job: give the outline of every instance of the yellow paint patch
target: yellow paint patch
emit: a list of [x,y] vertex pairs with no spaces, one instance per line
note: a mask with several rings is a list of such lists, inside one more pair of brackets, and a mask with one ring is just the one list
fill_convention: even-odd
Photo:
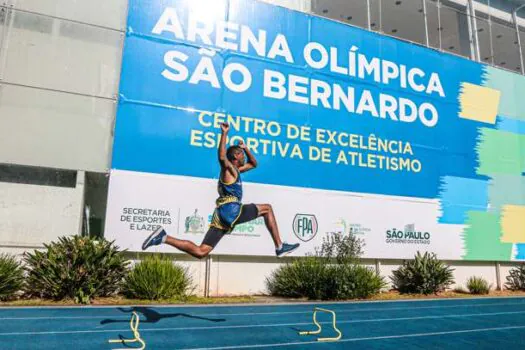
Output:
[[497,90],[481,86],[468,83],[462,83],[462,87],[459,99],[461,109],[459,115],[462,118],[491,124],[495,124],[498,111],[501,93]]
[[525,206],[510,205],[506,205],[502,207],[501,227],[503,234],[501,238],[501,242],[506,243],[525,243]]

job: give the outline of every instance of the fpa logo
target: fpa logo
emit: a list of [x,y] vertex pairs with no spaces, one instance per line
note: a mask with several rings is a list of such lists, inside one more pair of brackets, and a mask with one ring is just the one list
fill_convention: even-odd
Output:
[[293,226],[293,230],[295,235],[302,241],[306,242],[314,238],[317,233],[318,229],[318,224],[315,216],[307,214],[298,214],[294,217]]

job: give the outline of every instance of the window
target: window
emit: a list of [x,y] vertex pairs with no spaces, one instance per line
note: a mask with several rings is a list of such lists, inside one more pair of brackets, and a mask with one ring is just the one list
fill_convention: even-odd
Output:
[[49,91],[7,84],[0,84],[0,163],[12,163],[64,169],[78,169],[104,172],[109,167],[116,105],[110,100]]
[[469,58],[471,58],[471,46],[468,25],[468,17],[466,13],[466,7],[450,2],[442,0],[426,0],[428,29],[429,33],[429,46],[435,48],[446,51]]
[[85,184],[85,190],[83,220],[83,229],[82,231],[84,235],[102,237],[104,232],[104,228],[106,212],[109,181],[109,174],[103,173],[86,173]]
[[26,166],[11,164],[0,164],[0,182],[48,186],[75,188],[76,186],[76,181],[77,173],[76,171]]
[[490,64],[494,65],[494,52],[492,38],[492,25],[490,17],[480,18],[479,13],[476,13],[476,21],[478,41],[479,42],[480,60],[481,62]]
[[5,60],[3,78],[6,82],[36,87],[40,87],[110,98],[116,98],[121,59],[122,43],[123,38],[120,32],[17,10],[9,10],[12,26],[8,32],[9,37],[4,39],[10,45],[4,45],[4,52]]
[[368,28],[368,21],[367,0],[354,0],[350,1],[346,0],[313,0],[312,8],[312,12],[318,15],[364,28]]
[[441,29],[440,31],[442,50],[446,51],[469,58],[471,58],[471,44],[470,40],[468,18],[465,7],[461,7],[451,3],[441,1],[440,11]]
[[382,22],[384,14],[382,13],[381,8],[381,4],[383,0],[371,0],[369,1],[370,5],[370,29],[374,31],[382,32]]
[[492,39],[494,55],[494,65],[517,72],[521,71],[517,38],[515,28],[511,23],[507,23],[492,21]]
[[426,45],[426,36],[423,4],[422,0],[381,0],[382,26],[382,32],[400,38]]
[[435,0],[426,0],[427,17],[427,21],[429,36],[429,46],[438,49],[442,49],[441,36],[442,27],[441,26],[441,18],[437,1]]

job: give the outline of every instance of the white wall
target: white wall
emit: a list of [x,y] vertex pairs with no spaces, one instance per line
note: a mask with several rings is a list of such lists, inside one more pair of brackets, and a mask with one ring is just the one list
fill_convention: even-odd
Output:
[[205,287],[206,268],[206,264],[205,260],[197,260],[190,257],[182,256],[178,256],[175,261],[186,268],[187,268],[192,277],[192,282],[195,288],[194,294],[200,296],[204,295]]
[[210,296],[239,295],[257,295],[266,294],[265,278],[270,276],[271,272],[286,260],[280,260],[276,258],[262,258],[217,256],[213,256],[212,261],[210,277]]
[[495,262],[489,262],[485,263],[483,262],[448,262],[454,270],[455,284],[451,286],[453,288],[457,286],[460,286],[466,289],[466,283],[469,278],[474,276],[478,277],[482,277],[488,281],[492,285],[492,289],[496,289],[497,285],[496,272]]
[[81,180],[76,188],[68,188],[9,183],[0,182],[0,251],[16,254],[22,253],[24,249],[31,249],[39,247],[61,236],[67,235],[78,234],[80,229],[83,188]]
[[[289,259],[282,260],[274,258],[260,258],[224,256],[213,256],[210,273],[210,296],[253,295],[267,294],[265,279],[282,264],[286,263]],[[460,286],[466,289],[466,281],[473,276],[483,277],[492,285],[492,289],[496,289],[497,285],[496,272],[496,266],[494,262],[474,262],[448,261],[447,263],[454,271],[455,282],[450,289]],[[379,262],[379,269],[380,273],[388,284],[387,290],[392,287],[390,277],[393,271],[401,266],[402,260],[385,260]],[[508,273],[516,264],[501,264],[500,270],[502,287]],[[376,265],[375,260],[363,260],[363,265],[375,269]],[[205,270],[201,270],[200,278],[205,279]]]

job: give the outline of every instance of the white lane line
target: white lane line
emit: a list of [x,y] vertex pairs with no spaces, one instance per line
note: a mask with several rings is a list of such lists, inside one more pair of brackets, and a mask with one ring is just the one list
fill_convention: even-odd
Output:
[[[512,312],[479,313],[467,314],[462,314],[442,315],[395,318],[369,319],[338,321],[337,324],[365,323],[399,321],[431,319],[456,318],[469,317],[496,316],[518,314],[525,314],[525,311],[516,311]],[[307,326],[313,324],[310,322],[304,322],[302,323],[258,324],[225,326],[183,327],[157,328],[141,328],[139,332],[183,331],[194,330],[234,329],[270,327],[303,326]],[[0,333],[0,336],[33,335],[73,334],[90,333],[126,332],[130,332],[129,328],[127,329],[90,330],[68,331],[51,331],[29,332],[12,332]],[[331,322],[319,322],[322,324],[331,324]]]
[[[490,304],[472,304],[454,305],[432,306],[419,307],[409,308],[405,307],[387,308],[377,308],[357,309],[347,310],[334,308],[334,311],[338,313],[353,313],[366,312],[381,311],[416,310],[439,309],[453,308],[474,307],[506,306],[521,306],[525,307],[525,303],[492,303]],[[78,319],[102,319],[106,318],[129,319],[129,316],[116,315],[97,316],[61,316],[55,317],[51,316],[47,317],[43,316],[33,317],[0,317],[0,321],[9,320],[55,320]],[[225,316],[248,316],[275,315],[298,314],[309,314],[313,311],[311,310],[298,311],[268,312],[242,313],[225,313],[203,314],[191,314],[192,317],[202,317]],[[180,312],[181,314],[185,314],[184,312]],[[159,314],[162,318],[162,313]]]
[[[525,326],[511,326],[507,327],[500,327],[490,328],[472,329],[452,331],[421,333],[408,334],[385,336],[370,337],[356,338],[342,339],[334,343],[347,342],[371,341],[375,340],[394,339],[416,337],[436,336],[441,335],[459,334],[481,332],[500,331],[504,330],[525,329]],[[301,345],[303,346],[307,344],[327,344],[316,341],[309,341],[307,342],[294,342],[284,343],[264,344],[242,345],[215,347],[201,348],[186,348],[181,350],[215,350],[232,349],[278,347]]]

